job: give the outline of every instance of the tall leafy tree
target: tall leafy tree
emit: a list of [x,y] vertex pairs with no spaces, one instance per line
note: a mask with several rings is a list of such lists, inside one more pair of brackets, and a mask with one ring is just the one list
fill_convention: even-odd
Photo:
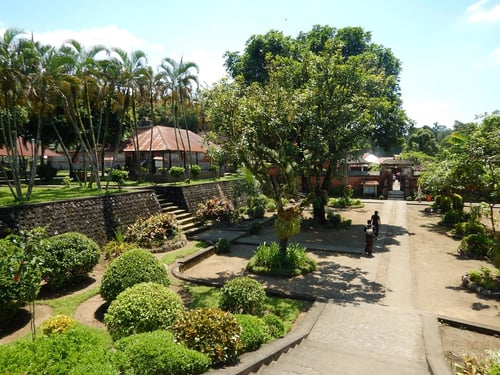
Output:
[[420,181],[424,189],[435,194],[445,194],[458,193],[468,200],[477,201],[481,200],[489,203],[492,232],[496,233],[493,211],[494,205],[500,203],[500,115],[497,111],[484,117],[480,123],[470,123],[460,127],[447,140],[438,156],[438,160],[428,165],[421,176]]

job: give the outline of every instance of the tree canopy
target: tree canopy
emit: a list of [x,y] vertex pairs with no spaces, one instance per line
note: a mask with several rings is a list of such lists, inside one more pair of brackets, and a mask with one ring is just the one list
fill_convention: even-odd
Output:
[[[387,146],[400,142],[407,126],[406,116],[401,107],[399,84],[400,63],[389,49],[371,42],[371,34],[360,28],[348,28],[337,30],[327,26],[316,26],[308,33],[302,33],[295,39],[274,31],[262,36],[251,36],[242,55],[234,52],[226,54],[226,66],[233,79],[221,82],[207,93],[207,112],[216,136],[213,140],[234,151],[234,162],[248,168],[267,185],[278,202],[283,195],[294,192],[297,177],[316,178],[314,195],[319,197],[320,189],[328,190],[331,177],[338,172],[340,163],[369,142]],[[268,171],[269,166],[278,167],[279,177],[271,176]]]

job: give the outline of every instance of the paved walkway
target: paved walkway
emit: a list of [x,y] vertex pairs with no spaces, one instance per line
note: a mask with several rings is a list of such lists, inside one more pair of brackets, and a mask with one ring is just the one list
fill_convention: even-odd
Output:
[[[382,223],[379,239],[375,242],[373,259],[363,256],[363,234],[361,224],[349,230],[349,240],[332,240],[326,232],[311,236],[303,233],[292,239],[310,248],[318,263],[318,270],[314,273],[290,279],[259,276],[260,280],[269,292],[317,300],[298,328],[283,339],[277,340],[254,353],[248,353],[242,356],[240,365],[214,371],[214,374],[245,374],[279,356],[279,360],[257,370],[260,374],[452,374],[444,359],[436,316],[427,312],[419,311],[415,306],[415,276],[412,270],[409,234],[407,228],[407,206],[405,201],[384,201],[376,203],[375,209],[379,209]],[[182,272],[181,277],[221,286],[227,279],[244,273],[245,264],[259,243],[275,241],[274,230],[269,224],[263,232],[253,236],[245,236],[246,232],[237,228],[229,230],[213,230],[199,234],[198,239],[215,241],[222,237],[234,241],[231,252],[224,256],[212,256],[197,265]]]

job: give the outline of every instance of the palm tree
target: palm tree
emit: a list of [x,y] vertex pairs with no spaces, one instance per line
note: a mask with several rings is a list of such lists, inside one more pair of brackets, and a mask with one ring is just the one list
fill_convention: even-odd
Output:
[[[7,178],[9,188],[14,198],[19,201],[24,200],[21,185],[22,170],[21,166],[22,160],[17,147],[17,142],[18,138],[22,132],[22,125],[26,122],[25,111],[22,110],[27,91],[30,67],[29,63],[33,61],[29,58],[31,46],[30,41],[22,37],[23,32],[18,29],[12,28],[5,31],[4,35],[0,40],[0,107],[3,113],[0,114],[0,123],[2,135],[1,143],[5,144],[12,160],[11,170],[12,174],[13,186]],[[2,162],[1,170],[6,174],[5,168]]]
[[[77,40],[70,40],[60,49],[71,62],[70,67],[65,77],[66,85],[66,90],[63,90],[65,98],[65,108],[68,119],[73,126],[78,137],[81,145],[88,154],[90,159],[90,168],[93,179],[96,183],[98,189],[101,189],[99,170],[99,165],[97,155],[97,143],[95,133],[91,103],[91,96],[100,90],[99,84],[100,68],[96,56],[100,53],[108,51],[104,46],[97,45],[89,49],[84,48]],[[86,116],[86,126],[82,113]],[[91,179],[88,186],[92,185]]]
[[[113,48],[112,50],[118,57],[114,59],[121,67],[121,74],[120,89],[124,97],[123,108],[123,120],[130,106],[132,113],[132,117],[131,121],[133,129],[134,135],[133,139],[136,152],[136,160],[139,176],[142,176],[140,165],[140,152],[138,142],[138,132],[137,105],[139,88],[146,77],[150,74],[147,64],[147,58],[144,52],[140,50],[133,51],[129,54],[118,48]],[[142,95],[140,95],[140,99],[142,99]]]
[[[164,98],[168,98],[170,102],[176,138],[176,144],[179,151],[179,155],[181,155],[179,144],[179,140],[177,134],[180,136],[179,119],[179,106],[183,115],[185,122],[185,128],[190,158],[189,163],[189,167],[192,163],[191,156],[191,149],[189,133],[185,113],[185,107],[190,105],[192,101],[193,82],[198,86],[198,79],[197,75],[199,71],[198,65],[193,62],[183,62],[182,57],[179,63],[173,59],[164,57],[159,68],[159,72],[156,77],[157,84]],[[183,150],[186,151],[182,137],[180,137]],[[188,178],[190,178],[190,168],[187,168],[188,174]],[[191,73],[194,68],[196,74]],[[187,163],[184,161],[185,167]]]

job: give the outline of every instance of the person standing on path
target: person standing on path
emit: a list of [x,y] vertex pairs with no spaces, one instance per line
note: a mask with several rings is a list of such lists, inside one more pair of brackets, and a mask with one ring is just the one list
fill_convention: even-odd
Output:
[[374,235],[376,239],[378,236],[381,223],[380,217],[378,213],[378,211],[375,211],[373,215],[371,216],[371,220],[374,230]]
[[374,236],[374,228],[372,224],[371,220],[367,220],[367,224],[364,228],[365,236],[365,247],[364,252],[370,257],[374,256],[373,255],[372,253]]

